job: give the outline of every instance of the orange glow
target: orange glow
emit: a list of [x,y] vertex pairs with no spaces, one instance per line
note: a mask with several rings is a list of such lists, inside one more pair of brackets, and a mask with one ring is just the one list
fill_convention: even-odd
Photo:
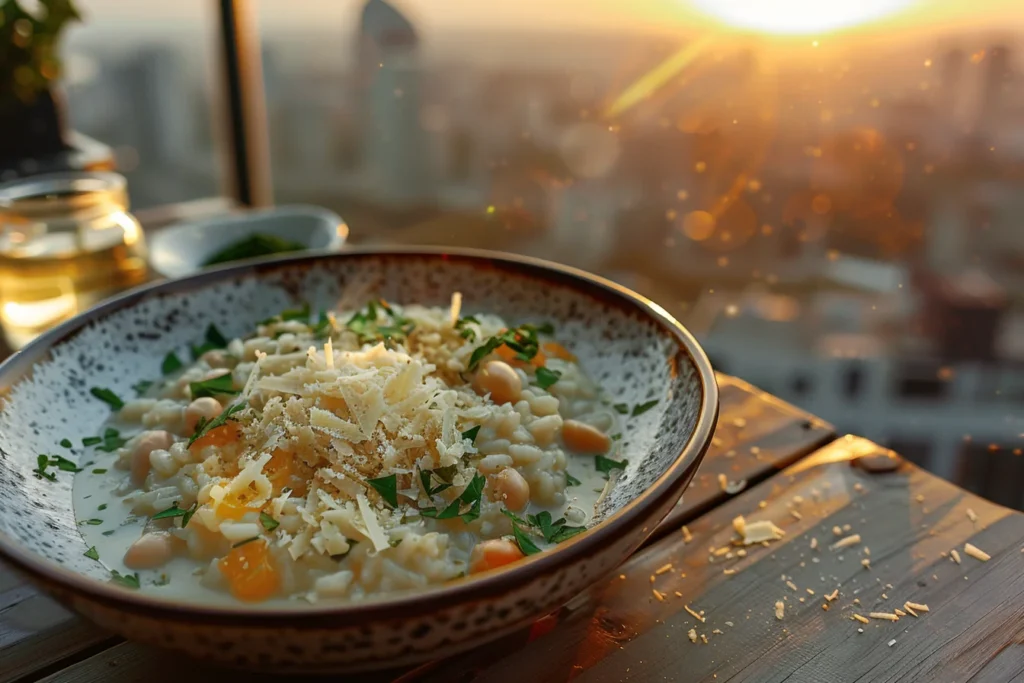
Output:
[[835,0],[824,2],[820,0],[692,0],[692,5],[703,13],[732,27],[779,35],[806,35],[834,31],[854,27],[894,15],[910,6],[913,0],[861,0],[857,2]]

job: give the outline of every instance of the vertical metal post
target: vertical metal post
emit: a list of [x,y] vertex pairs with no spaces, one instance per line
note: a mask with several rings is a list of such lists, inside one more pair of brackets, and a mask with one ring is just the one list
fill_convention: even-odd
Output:
[[254,8],[248,0],[218,0],[224,88],[226,98],[227,128],[230,140],[231,172],[235,197],[241,204],[249,206],[264,206],[272,204],[272,194],[269,159],[269,145],[259,41],[255,26]]

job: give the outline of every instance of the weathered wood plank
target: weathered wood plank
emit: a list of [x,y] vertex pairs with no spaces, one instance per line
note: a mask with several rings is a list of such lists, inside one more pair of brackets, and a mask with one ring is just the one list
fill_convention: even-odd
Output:
[[[719,375],[721,403],[720,424],[713,443],[691,487],[663,525],[656,530],[652,541],[730,497],[719,486],[718,473],[724,474],[732,481],[746,480],[751,483],[762,480],[831,439],[834,433],[830,425],[735,378]],[[40,603],[49,603],[48,599],[39,595],[21,579],[0,565],[0,664],[5,663],[6,651],[17,640],[20,656],[30,663],[34,644],[45,645],[48,653],[57,651],[48,643],[49,634],[64,629],[67,635],[60,651],[64,657],[94,646],[99,642],[120,643],[118,639],[97,630],[67,613],[35,632],[20,624],[11,623],[5,611],[14,605],[11,590],[19,591],[20,600],[32,599]],[[117,670],[126,672],[120,680],[135,680],[134,662],[158,656],[143,648],[148,654],[139,654],[139,645],[120,644],[108,655],[121,663]],[[79,668],[97,665],[99,672],[106,672],[103,654],[80,663]],[[174,657],[156,667],[161,671],[184,673],[185,669],[176,669]],[[54,661],[37,652],[41,665]]]
[[[576,678],[587,681],[922,681],[1011,680],[1023,666],[1018,646],[1024,639],[1024,515],[993,505],[905,463],[894,473],[870,474],[847,463],[851,447],[865,447],[863,440],[842,440],[691,523],[692,542],[685,543],[681,534],[671,535],[630,559],[620,574],[593,590],[573,610],[565,610],[553,632],[520,648],[472,652],[473,662],[458,657],[432,669],[421,681],[450,681],[471,666],[478,681],[552,681]],[[753,519],[770,519],[787,531],[784,539],[767,547],[729,548],[731,554],[715,558],[708,549],[728,547],[735,535],[730,521],[739,513]],[[852,620],[853,613],[892,612],[908,601],[929,605],[930,612],[892,622],[870,619],[867,625]],[[857,532],[863,541],[840,551],[828,549],[837,539]],[[963,553],[968,540],[993,556],[983,563]],[[685,604],[706,615],[703,624],[685,611]],[[775,618],[775,601],[784,601],[784,619]],[[947,554],[957,548],[962,564],[955,564]],[[837,588],[840,594],[833,603],[822,598]],[[698,638],[696,645],[686,636],[692,627]],[[661,590],[666,600],[657,600],[651,589]]]

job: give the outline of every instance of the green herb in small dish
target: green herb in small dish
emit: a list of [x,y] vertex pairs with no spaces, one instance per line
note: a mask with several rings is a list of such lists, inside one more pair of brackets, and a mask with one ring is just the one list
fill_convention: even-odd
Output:
[[255,233],[232,244],[217,252],[203,263],[204,267],[245,259],[262,257],[280,253],[299,251],[306,249],[305,245],[270,235]]

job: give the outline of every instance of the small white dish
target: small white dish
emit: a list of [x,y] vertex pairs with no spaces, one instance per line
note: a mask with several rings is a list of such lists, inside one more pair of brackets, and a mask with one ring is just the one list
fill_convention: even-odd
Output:
[[348,227],[339,215],[323,208],[309,205],[289,205],[180,223],[160,230],[149,238],[149,265],[156,273],[167,278],[185,277],[207,268],[206,262],[220,251],[248,237],[259,235],[271,236],[303,245],[306,250],[324,252],[338,251],[344,244],[348,235]]

